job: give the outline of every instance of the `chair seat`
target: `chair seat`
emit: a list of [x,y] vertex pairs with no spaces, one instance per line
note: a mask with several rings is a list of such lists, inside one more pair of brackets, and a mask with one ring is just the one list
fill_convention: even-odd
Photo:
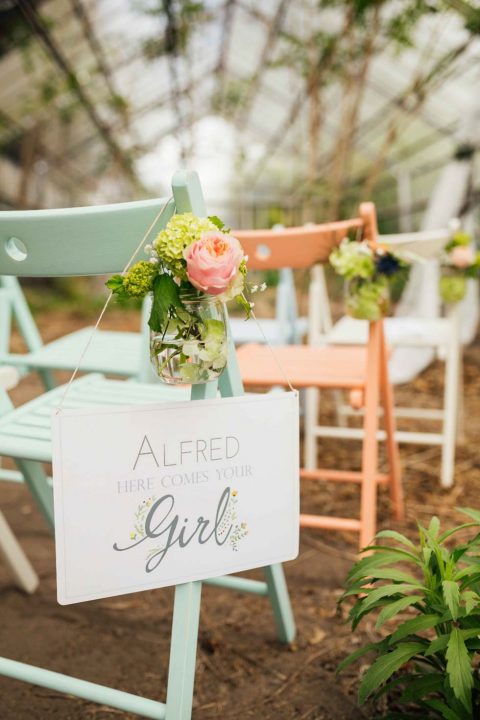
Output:
[[315,387],[324,388],[359,388],[365,384],[367,351],[365,347],[327,346],[322,347],[302,346],[282,346],[271,349],[266,346],[250,344],[240,348],[237,352],[241,375],[245,384],[251,386],[270,386],[275,385],[288,386],[287,378],[295,388]]
[[295,337],[292,337],[292,328],[290,324],[286,326],[276,319],[259,319],[258,323],[252,318],[248,320],[237,318],[230,318],[230,325],[232,334],[235,344],[256,343],[263,343],[266,341],[271,344],[280,344],[292,342],[297,338],[301,338],[306,335],[308,328],[308,322],[307,318],[303,317],[296,320],[294,326]]
[[[438,347],[446,345],[449,341],[451,334],[451,321],[447,318],[436,318],[430,319],[422,318],[390,317],[385,319],[384,324],[386,341],[389,346],[431,346]],[[368,337],[368,321],[355,319],[345,315],[336,323],[327,335],[327,341],[332,344],[346,345],[366,344]]]
[[[51,461],[51,420],[53,411],[59,404],[66,386],[60,386],[0,417],[0,455],[47,462]],[[114,406],[168,402],[180,400],[188,400],[190,396],[190,388],[113,380],[109,380],[98,374],[90,374],[72,383],[62,407],[72,409],[92,406]]]
[[[106,331],[96,331],[89,347],[82,361],[82,370],[89,372],[99,372],[112,375],[131,376],[138,374],[141,354],[141,333]],[[30,353],[5,356],[4,361],[18,366],[47,369],[60,369],[73,370],[78,364],[82,353],[86,346],[93,328],[87,327],[60,338]]]

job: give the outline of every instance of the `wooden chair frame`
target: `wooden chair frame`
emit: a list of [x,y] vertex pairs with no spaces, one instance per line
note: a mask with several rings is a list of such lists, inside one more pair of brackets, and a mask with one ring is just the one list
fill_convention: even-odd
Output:
[[[202,582],[197,581],[176,586],[175,593],[166,704],[9,659],[0,657],[0,674],[151,718],[170,720],[188,720],[191,715]],[[141,202],[129,211],[137,211],[136,230],[133,234],[116,232],[115,243],[110,242],[112,223],[120,228],[124,214],[130,209],[122,205],[69,211],[40,211],[29,213],[0,213],[0,274],[39,274],[46,245],[55,253],[64,223],[55,221],[59,215],[72,224],[81,236],[81,218],[95,225],[95,235],[100,245],[101,260],[84,249],[85,257],[91,257],[91,267],[84,261],[81,267],[90,274],[118,271],[125,265],[140,234],[148,226]],[[282,566],[278,564],[264,568],[265,582],[234,576],[227,576],[203,581],[209,584],[268,597],[271,602],[279,640],[290,643],[295,635],[295,626]],[[168,204],[163,222],[175,211],[206,215],[205,206],[198,176],[194,173],[182,171],[175,175],[172,183],[174,200]],[[39,461],[49,457],[34,458],[31,453],[25,458],[18,454],[14,456],[36,501],[49,523],[53,525],[52,492]],[[218,389],[224,398],[243,394],[243,387],[238,368],[233,342],[230,341],[227,367],[219,380],[203,385],[192,386],[191,400],[215,397]],[[25,267],[16,265],[6,251],[11,235],[21,239],[28,251]],[[70,258],[63,264],[54,253],[54,267],[48,268],[52,274],[78,274],[78,259]],[[0,419],[0,452],[4,452],[2,445],[2,426],[23,409],[7,411],[8,402],[0,389],[0,409],[7,412]],[[151,203],[150,221],[154,218],[161,204],[158,200]],[[36,223],[37,213],[43,213],[43,225],[35,232]],[[63,389],[57,388],[46,395],[60,394]],[[34,241],[38,237],[47,239],[44,244]],[[41,397],[31,403],[41,403]]]
[[[360,518],[331,517],[316,515],[301,515],[301,525],[308,527],[355,531],[359,533],[359,546],[364,547],[373,540],[376,530],[376,501],[378,484],[388,484],[394,516],[398,519],[403,518],[403,502],[399,454],[394,436],[395,428],[393,394],[388,378],[387,354],[382,321],[370,323],[368,341],[365,351],[366,370],[364,380],[359,382],[358,373],[346,371],[343,377],[330,370],[336,359],[355,349],[317,347],[275,348],[279,368],[269,354],[258,346],[246,346],[238,351],[241,371],[246,386],[285,386],[287,378],[297,389],[306,388],[305,423],[307,428],[316,428],[305,442],[311,444],[307,451],[311,461],[300,473],[304,479],[356,483],[361,485]],[[331,251],[349,231],[362,232],[364,238],[376,240],[378,235],[375,208],[371,202],[360,205],[360,217],[341,222],[286,229],[283,233],[274,235],[271,231],[247,231],[236,233],[250,259],[250,267],[270,269],[286,266],[294,268],[311,268],[314,275],[317,264],[327,262]],[[362,460],[362,469],[358,472],[316,468],[316,441],[323,428],[317,428],[318,394],[319,389],[356,389],[360,387],[364,393],[364,414]],[[386,445],[390,469],[387,475],[378,471],[378,449],[379,409],[383,405]],[[309,300],[310,314],[322,299],[310,292]],[[352,362],[362,357],[358,354],[351,353]],[[320,364],[318,370],[314,367],[317,360]]]

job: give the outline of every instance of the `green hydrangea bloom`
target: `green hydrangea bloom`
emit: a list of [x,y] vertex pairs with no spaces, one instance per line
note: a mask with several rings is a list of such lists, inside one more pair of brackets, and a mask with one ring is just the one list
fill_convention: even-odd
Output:
[[443,301],[448,304],[460,302],[464,298],[466,291],[466,279],[464,275],[460,274],[450,274],[440,277],[439,286],[440,295]]
[[388,281],[383,278],[380,278],[374,281],[354,281],[347,287],[346,307],[347,313],[352,317],[372,321],[376,321],[387,315],[389,310],[389,290]]
[[158,272],[158,265],[147,261],[140,261],[131,267],[123,279],[123,287],[126,293],[131,297],[144,298],[152,289],[153,281]]
[[371,279],[375,272],[375,263],[371,251],[364,243],[354,242],[350,242],[347,240],[342,242],[340,246],[332,251],[329,259],[332,266],[337,273],[349,280],[356,278]]
[[472,238],[470,234],[461,231],[457,231],[453,236],[450,244],[452,247],[456,247],[460,246],[465,247],[470,245],[472,241]]
[[175,214],[168,222],[165,229],[159,233],[153,244],[161,262],[177,276],[186,280],[185,262],[183,258],[183,253],[184,249],[194,242],[198,241],[205,232],[218,231],[218,228],[207,218],[195,216],[191,213],[184,213],[182,214]]

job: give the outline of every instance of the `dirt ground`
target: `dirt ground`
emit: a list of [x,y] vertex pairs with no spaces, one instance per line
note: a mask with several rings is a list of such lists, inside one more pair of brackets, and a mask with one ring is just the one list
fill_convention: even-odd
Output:
[[[301,555],[285,567],[298,629],[297,640],[287,648],[276,640],[270,609],[265,599],[205,586],[203,592],[193,715],[195,720],[259,718],[266,720],[345,720],[374,717],[378,714],[372,706],[357,707],[356,698],[359,674],[368,664],[356,665],[337,678],[335,665],[364,640],[376,638],[372,624],[366,624],[354,637],[335,607],[346,572],[355,558],[355,538],[347,534],[301,530]],[[28,492],[20,485],[3,483],[0,487],[0,505],[40,577],[40,588],[32,598],[16,590],[0,562],[0,643],[2,655],[163,701],[166,683],[173,590],[168,589],[63,607],[56,603],[54,543]],[[449,491],[439,490],[439,449],[428,447],[402,446],[407,513],[406,525],[399,528],[414,537],[416,520],[426,523],[435,512],[447,527],[457,522],[456,505],[479,507],[480,459],[478,444],[480,425],[480,343],[465,351],[465,437],[457,452],[455,487]],[[0,677],[0,720],[52,719],[71,720],[106,720],[116,716],[137,717],[23,683]],[[359,511],[357,490],[306,481],[302,488],[302,509],[308,512],[355,514]],[[399,402],[411,399],[431,405],[441,394],[442,364],[435,364],[413,384],[396,392]],[[324,465],[351,467],[359,462],[358,445],[325,442],[318,449]],[[58,311],[39,318],[43,338],[52,339],[78,324],[78,317]],[[39,382],[30,375],[12,394],[16,405],[40,392]],[[135,327],[135,316],[113,311],[106,318],[105,327]],[[382,491],[378,516],[381,527],[396,527],[389,519],[388,500]]]

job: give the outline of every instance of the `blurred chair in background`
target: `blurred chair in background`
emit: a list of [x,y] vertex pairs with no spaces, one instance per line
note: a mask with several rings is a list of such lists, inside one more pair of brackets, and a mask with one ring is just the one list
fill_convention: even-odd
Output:
[[[396,430],[395,436],[398,442],[441,447],[441,486],[447,488],[453,486],[454,476],[455,450],[461,424],[463,376],[459,312],[458,305],[451,306],[444,317],[414,317],[398,316],[386,318],[384,322],[386,341],[391,348],[427,348],[433,351],[433,356],[444,360],[444,382],[443,401],[441,407],[427,407],[415,405],[395,408],[396,418],[440,424],[440,430]],[[318,345],[341,345],[366,344],[368,337],[368,322],[344,316],[333,325],[329,306],[323,267],[317,267],[315,273],[312,288],[311,328],[310,341]],[[441,230],[380,236],[379,241],[400,255],[427,260],[439,257],[445,245],[451,239],[451,231]],[[339,426],[328,431],[327,436],[337,438],[361,438],[362,429],[347,427],[346,418],[354,412],[349,404],[337,402]],[[406,363],[399,362],[394,352],[389,361],[390,379],[393,384],[409,382],[410,369]],[[316,450],[314,433],[308,429],[306,443],[307,467],[314,467]],[[379,437],[383,438],[384,434],[380,432]]]
[[[260,388],[292,385],[298,389],[307,388],[306,405],[305,432],[315,443],[315,455],[309,450],[309,465],[300,472],[305,479],[356,483],[360,485],[360,518],[331,517],[316,515],[301,515],[301,525],[306,527],[358,531],[361,548],[372,541],[376,531],[377,501],[377,484],[389,485],[393,511],[397,519],[403,519],[403,501],[398,450],[394,435],[393,394],[388,378],[387,358],[382,321],[370,323],[367,347],[316,347],[312,345],[279,346],[271,348],[252,344],[241,347],[238,352],[240,367],[244,382],[247,386]],[[250,269],[312,268],[314,282],[317,264],[327,262],[331,251],[343,238],[350,229],[361,230],[366,238],[377,240],[376,212],[372,203],[365,203],[360,206],[360,217],[340,222],[285,229],[281,233],[265,230],[244,231],[236,233],[248,256]],[[327,435],[331,428],[318,425],[318,409],[317,392],[321,389],[361,390],[364,394],[365,408],[363,423],[362,466],[360,471],[345,471],[317,468],[316,438]],[[389,470],[387,474],[380,473],[378,466],[378,444],[379,408],[383,405]],[[316,286],[310,296],[309,308],[311,312],[319,301]]]

